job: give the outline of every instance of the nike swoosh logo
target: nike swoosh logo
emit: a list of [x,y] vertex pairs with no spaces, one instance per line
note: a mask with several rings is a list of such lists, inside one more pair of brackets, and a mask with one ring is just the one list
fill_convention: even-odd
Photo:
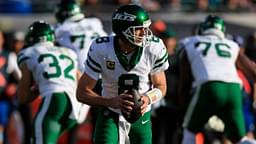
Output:
[[148,122],[150,121],[148,120],[143,121],[141,122],[143,125],[147,123]]

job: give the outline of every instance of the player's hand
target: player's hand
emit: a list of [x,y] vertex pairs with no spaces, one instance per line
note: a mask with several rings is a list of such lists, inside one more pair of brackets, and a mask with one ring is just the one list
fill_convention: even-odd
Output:
[[120,95],[113,98],[112,103],[113,101],[113,106],[111,107],[116,108],[128,113],[133,110],[133,108],[134,104],[132,100],[133,98],[134,97],[130,94],[127,94],[125,90],[125,92],[121,94]]
[[150,103],[150,100],[148,96],[146,96],[143,95],[142,94],[141,99],[143,103],[140,108],[141,110],[141,115],[144,115],[145,111],[146,113],[147,108]]

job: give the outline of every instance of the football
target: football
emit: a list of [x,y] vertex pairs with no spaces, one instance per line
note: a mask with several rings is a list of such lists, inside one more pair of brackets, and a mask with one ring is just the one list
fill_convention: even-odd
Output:
[[140,110],[140,106],[143,104],[141,100],[141,96],[138,91],[139,90],[137,90],[133,88],[129,90],[128,90],[127,94],[128,93],[132,95],[133,95],[133,99],[132,99],[135,105],[134,106],[132,111],[128,114],[127,114],[122,111],[122,113],[124,117],[129,123],[133,123],[137,121],[141,116]]

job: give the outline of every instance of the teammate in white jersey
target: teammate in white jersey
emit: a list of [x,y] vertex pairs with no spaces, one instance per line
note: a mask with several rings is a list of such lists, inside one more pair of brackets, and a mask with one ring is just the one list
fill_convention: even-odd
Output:
[[[67,0],[62,0],[57,6],[55,12],[55,17],[58,23],[55,29],[56,40],[59,45],[67,47],[72,49],[77,53],[79,62],[78,61],[79,69],[82,73],[84,70],[84,63],[87,57],[87,54],[92,41],[101,36],[106,36],[107,34],[103,28],[103,25],[100,19],[96,17],[87,17],[82,13],[80,8],[78,4],[74,1]],[[97,93],[99,93],[101,89],[100,84],[101,81],[99,79],[97,86],[96,84]],[[89,112],[90,108],[89,106],[87,112]],[[85,117],[87,117],[88,113],[87,114],[86,112]]]
[[85,16],[81,11],[78,5],[73,1],[63,1],[57,5],[57,8],[55,14],[56,19],[58,23],[57,27],[55,29],[56,39],[58,43],[62,46],[64,46],[73,49],[78,53],[79,61],[79,67],[82,72],[84,68],[84,67],[83,63],[87,57],[87,53],[91,44],[92,41],[97,38],[101,36],[105,36],[108,34],[104,31],[103,26],[101,20],[95,17],[85,17]]
[[256,80],[256,69],[255,64],[250,61],[240,50],[239,46],[235,42],[225,38],[225,25],[223,19],[214,15],[209,15],[201,25],[199,30],[200,35],[194,36],[187,38],[183,41],[183,48],[180,66],[180,81],[183,82],[183,86],[180,92],[180,96],[184,97],[189,95],[187,92],[193,88],[195,89],[184,119],[183,127],[185,128],[183,138],[183,144],[191,144],[195,143],[195,134],[201,131],[211,116],[216,115],[224,121],[225,127],[224,131],[226,135],[232,142],[236,143],[240,141],[243,142],[247,139],[240,140],[245,136],[245,125],[242,110],[241,80],[238,76],[236,67],[240,68],[246,72],[247,76],[250,76]]
[[[135,143],[144,144],[152,144],[152,135],[150,113],[151,105],[161,99],[166,94],[166,80],[164,71],[168,68],[168,54],[166,48],[161,39],[153,36],[151,31],[149,28],[151,21],[146,11],[138,5],[123,5],[114,12],[112,19],[112,28],[115,35],[96,39],[91,45],[85,65],[85,69],[84,73],[79,81],[77,93],[78,100],[87,104],[100,107],[97,118],[94,139],[94,144],[104,144],[108,143],[115,144]],[[125,92],[132,88],[137,89],[141,95],[141,100],[143,104],[140,109],[141,116],[136,122],[132,123],[127,122],[121,113],[121,110],[128,113],[133,109],[134,103],[128,100],[133,97]],[[97,94],[92,90],[101,74],[102,78],[102,82],[103,90],[101,95]]]
[[54,32],[50,25],[43,21],[37,21],[29,26],[25,41],[29,47],[21,51],[18,56],[18,63],[22,73],[22,78],[18,84],[18,98],[20,103],[25,103],[32,102],[38,95],[42,96],[42,103],[36,116],[33,123],[33,143],[40,144],[55,144],[58,138],[64,131],[69,129],[76,125],[79,122],[84,120],[84,112],[82,111],[83,105],[82,103],[78,102],[75,96],[78,80],[77,76],[78,66],[77,55],[73,50],[63,47],[54,46]]

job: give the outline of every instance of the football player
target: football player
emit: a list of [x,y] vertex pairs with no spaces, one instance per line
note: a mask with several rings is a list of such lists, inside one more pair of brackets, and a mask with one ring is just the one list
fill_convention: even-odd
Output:
[[[82,73],[84,69],[84,63],[87,57],[87,54],[90,46],[93,40],[101,36],[106,36],[107,34],[103,28],[103,25],[100,19],[96,17],[91,17],[85,16],[82,12],[78,4],[74,1],[67,0],[62,0],[57,6],[55,10],[55,16],[57,23],[55,30],[56,39],[58,44],[72,49],[77,53],[78,57],[79,63],[78,62],[80,72],[81,71]],[[96,84],[95,88],[98,94],[101,90],[101,81],[99,80],[97,86]],[[87,113],[83,116],[87,117],[88,113]],[[89,106],[87,112],[89,112]]]
[[77,75],[78,65],[76,53],[72,50],[67,48],[54,46],[54,42],[55,38],[53,29],[49,24],[43,21],[37,21],[29,26],[25,40],[27,48],[22,50],[18,55],[18,63],[22,73],[22,77],[18,84],[18,98],[20,103],[28,103],[33,101],[38,95],[42,96],[42,102],[33,123],[33,143],[39,144],[48,143],[56,143],[59,136],[66,130],[70,129],[79,122],[84,120],[84,113],[82,110],[88,111],[87,110],[82,103],[78,102],[75,96],[77,85]]
[[95,39],[101,36],[105,36],[108,34],[104,31],[103,26],[101,20],[95,17],[85,17],[85,16],[81,11],[79,5],[73,1],[63,1],[58,4],[56,9],[55,12],[55,16],[58,23],[56,28],[55,29],[56,39],[59,45],[67,47],[70,48],[74,50],[78,53],[79,63],[79,68],[82,72],[83,71],[84,67],[83,63],[87,57],[87,53],[89,49],[91,42]]
[[183,144],[191,144],[195,143],[195,134],[201,131],[208,120],[211,116],[216,115],[223,120],[225,127],[224,131],[228,139],[235,143],[249,141],[245,136],[245,126],[242,109],[241,81],[238,75],[236,66],[245,72],[247,76],[251,76],[256,81],[256,65],[249,60],[240,50],[238,44],[226,38],[225,37],[225,24],[223,19],[215,15],[208,15],[204,22],[200,24],[199,35],[186,38],[183,42],[183,50],[181,55],[180,70],[180,80],[184,87],[181,87],[180,96],[184,97],[190,95],[183,92],[189,92],[189,88],[193,87],[194,92],[185,116],[183,125],[184,127]]
[[[152,144],[152,135],[150,113],[151,105],[161,99],[166,94],[166,80],[164,71],[168,68],[168,54],[166,48],[161,39],[152,35],[151,31],[149,28],[151,21],[147,12],[139,6],[130,4],[119,7],[113,14],[112,19],[112,29],[115,35],[97,38],[91,45],[85,65],[85,70],[78,84],[77,97],[79,101],[94,106],[99,106],[100,108],[96,122],[96,126],[95,130],[94,139],[94,144],[104,144],[108,143],[117,144],[122,144],[130,142],[133,143],[148,144]],[[141,117],[133,123],[129,123],[121,113],[129,114],[132,110],[136,103],[131,100],[133,96],[125,92],[131,88],[137,89],[141,95],[141,100],[143,103],[139,110]],[[92,90],[100,75],[102,76],[102,82],[103,90],[101,95],[97,94]]]

